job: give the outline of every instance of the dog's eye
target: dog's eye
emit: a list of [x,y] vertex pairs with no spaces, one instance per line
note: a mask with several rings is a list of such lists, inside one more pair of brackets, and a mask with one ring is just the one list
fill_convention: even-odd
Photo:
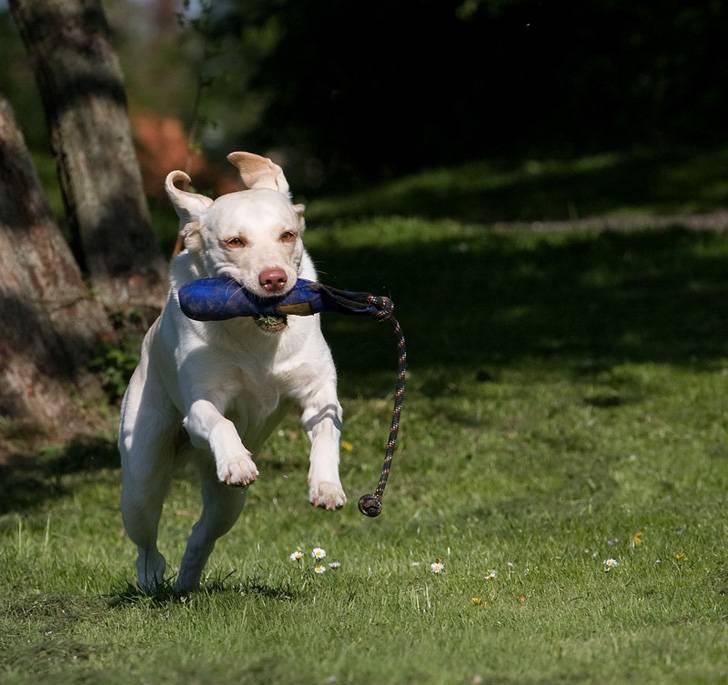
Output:
[[296,233],[291,231],[287,231],[282,233],[280,237],[280,241],[288,243],[295,241],[297,237]]
[[246,246],[246,241],[238,237],[233,237],[223,241],[226,246],[232,248],[238,248]]

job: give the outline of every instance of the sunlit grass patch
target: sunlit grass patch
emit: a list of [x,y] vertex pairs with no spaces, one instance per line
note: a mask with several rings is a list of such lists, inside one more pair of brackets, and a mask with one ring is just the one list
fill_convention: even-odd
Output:
[[134,588],[134,550],[124,534],[118,509],[119,477],[112,436],[52,451],[24,470],[5,474],[0,522],[0,680],[5,683],[55,682],[382,683],[721,682],[726,672],[728,442],[726,386],[728,382],[724,276],[728,242],[723,235],[677,231],[616,235],[497,233],[454,223],[394,219],[358,223],[350,232],[311,231],[312,252],[337,285],[386,290],[394,296],[409,344],[411,371],[398,451],[380,519],[363,518],[351,502],[376,484],[390,417],[395,361],[390,332],[374,323],[331,318],[324,322],[339,370],[339,387],[345,415],[342,476],[351,504],[337,514],[311,509],[306,500],[307,441],[294,415],[284,420],[256,460],[261,470],[240,522],[217,544],[199,593],[177,596],[170,590],[184,545],[200,507],[193,472],[181,467],[165,507],[159,542],[169,564],[169,581],[152,597]]

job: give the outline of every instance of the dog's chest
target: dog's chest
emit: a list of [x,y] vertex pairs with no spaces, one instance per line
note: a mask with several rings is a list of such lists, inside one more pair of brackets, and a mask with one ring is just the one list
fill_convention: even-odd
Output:
[[269,371],[264,373],[248,368],[238,368],[234,385],[236,386],[233,396],[235,406],[239,413],[246,414],[251,421],[258,417],[265,418],[276,410],[280,402],[283,391],[283,387],[274,374]]
[[249,438],[260,431],[264,433],[277,422],[291,401],[299,401],[321,378],[315,362],[322,356],[317,350],[312,354],[308,345],[310,329],[314,322],[308,319],[292,322],[290,330],[275,338],[274,345],[269,337],[251,335],[245,326],[253,325],[248,321],[226,322],[225,337],[216,341],[225,352],[226,363],[219,370],[226,389],[227,405],[226,416],[235,423],[241,433],[245,433]]
[[226,411],[226,417],[233,421],[247,448],[254,452],[259,449],[267,437],[277,424],[289,405],[282,387],[272,375],[264,377],[245,371],[241,371],[239,381]]

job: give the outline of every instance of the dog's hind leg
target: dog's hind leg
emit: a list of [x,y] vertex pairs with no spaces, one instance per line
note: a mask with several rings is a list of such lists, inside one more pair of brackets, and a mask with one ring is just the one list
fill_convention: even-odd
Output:
[[164,498],[168,491],[173,469],[175,440],[182,421],[159,381],[148,368],[145,354],[130,382],[123,402],[119,441],[122,466],[122,487],[121,510],[126,532],[138,548],[137,575],[139,586],[147,592],[154,592],[163,581],[166,563],[157,546],[157,533]]
[[217,539],[229,531],[241,513],[245,502],[246,488],[233,488],[219,481],[212,456],[199,450],[196,454],[200,470],[203,507],[201,517],[194,526],[182,560],[180,570],[175,586],[176,592],[190,592],[198,589],[202,571],[215,545]]

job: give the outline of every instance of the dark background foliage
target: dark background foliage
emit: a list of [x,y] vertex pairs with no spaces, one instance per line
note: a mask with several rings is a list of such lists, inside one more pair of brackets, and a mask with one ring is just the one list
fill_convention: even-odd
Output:
[[[289,175],[298,189],[347,186],[418,169],[480,159],[546,154],[565,155],[639,147],[662,149],[709,147],[725,140],[728,100],[723,77],[728,71],[725,28],[728,24],[728,3],[720,0],[686,3],[670,0],[637,3],[620,0],[403,0],[391,4],[325,0],[226,0],[212,3],[210,12],[200,15],[200,3],[188,3],[186,27],[177,28],[174,2],[124,1],[105,4],[126,73],[131,107],[181,117],[189,126],[197,81],[204,83],[201,113],[203,145],[214,158],[233,148],[275,151],[285,156]],[[22,114],[32,148],[45,145],[42,116],[22,52],[6,14],[0,23],[0,57],[4,63],[0,84]]]
[[728,5],[722,1],[690,3],[667,0],[639,3],[611,0],[572,1],[514,0],[406,0],[394,3],[367,3],[312,0],[246,1],[230,2],[216,13],[215,31],[242,35],[252,27],[277,26],[280,37],[276,47],[261,58],[251,82],[254,89],[268,90],[268,102],[251,137],[262,146],[287,146],[304,156],[319,158],[325,170],[345,169],[365,177],[484,157],[541,152],[579,153],[621,146],[704,145],[724,139],[728,97],[720,75],[728,72],[724,30],[728,23]]

